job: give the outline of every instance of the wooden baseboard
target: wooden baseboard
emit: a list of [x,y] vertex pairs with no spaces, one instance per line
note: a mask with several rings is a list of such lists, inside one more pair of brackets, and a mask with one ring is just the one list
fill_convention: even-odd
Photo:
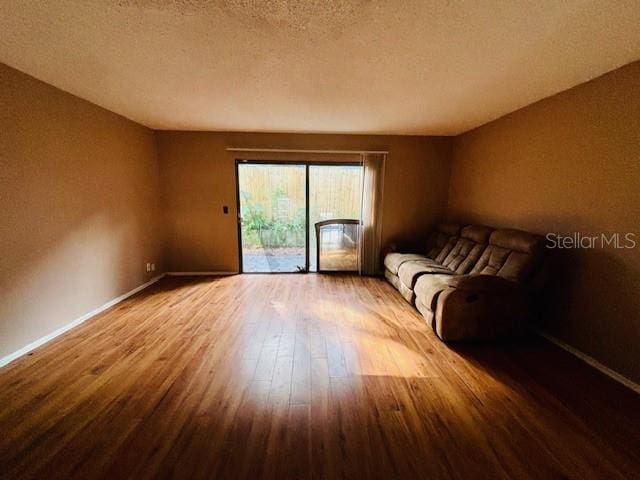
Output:
[[604,365],[592,357],[561,340],[541,330],[535,330],[535,333],[539,335],[593,367],[609,377],[637,393],[640,394],[640,385],[628,378]]
[[4,366],[16,359],[45,344],[57,337],[81,324],[92,317],[108,309],[155,283],[166,275],[162,274],[153,278],[147,282],[115,298],[95,309],[68,323],[48,334],[26,345],[20,349],[10,354],[0,358],[0,367]]

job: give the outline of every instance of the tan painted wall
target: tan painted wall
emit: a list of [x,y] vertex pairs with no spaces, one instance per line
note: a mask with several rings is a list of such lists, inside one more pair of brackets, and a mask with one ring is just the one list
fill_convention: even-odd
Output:
[[146,274],[146,262],[155,262],[159,272],[163,267],[159,224],[159,172],[153,132],[130,121],[0,64],[0,241],[0,357],[9,354],[150,279],[154,274]]
[[[158,271],[235,271],[238,267],[235,185],[235,158],[325,160],[334,158],[320,155],[252,155],[227,152],[226,147],[389,150],[383,209],[383,243],[418,244],[431,224],[443,215],[448,197],[450,218],[499,226],[512,226],[538,232],[640,233],[640,66],[639,62],[535,104],[461,136],[452,138],[421,137],[183,132],[154,132],[0,64],[0,202],[0,250],[6,253],[0,259],[0,358],[146,281],[154,274],[145,273],[145,262],[156,262]],[[635,380],[640,380],[640,368],[636,347],[640,339],[640,250],[603,249],[562,252],[552,287],[553,309],[543,322],[551,332]],[[231,206],[230,215],[222,215],[222,204]]]
[[547,329],[565,341],[636,381],[640,381],[640,230],[640,61],[532,105],[461,136],[455,139],[449,199],[449,215],[453,218],[499,226],[511,226],[542,233],[550,232],[595,234],[633,232],[638,245],[636,249],[624,250],[609,248],[558,252],[562,268],[558,268],[553,288],[551,315],[544,320]]
[[[171,271],[238,271],[236,208],[235,158],[308,159],[330,160],[330,157],[319,155],[251,155],[225,151],[228,147],[311,149],[347,149],[388,150],[383,207],[383,243],[415,241],[423,237],[428,227],[443,214],[446,203],[451,138],[421,137],[338,135],[267,134],[191,132],[157,132],[157,136],[163,179],[164,209],[167,216],[167,269]],[[230,205],[230,215],[222,215],[222,205]]]

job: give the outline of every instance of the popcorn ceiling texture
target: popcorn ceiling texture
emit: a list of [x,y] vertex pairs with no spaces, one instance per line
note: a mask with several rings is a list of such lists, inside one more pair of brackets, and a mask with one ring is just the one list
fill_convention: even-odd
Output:
[[0,61],[51,84],[150,127],[162,129],[455,135],[640,58],[640,9],[637,0],[498,1],[382,0],[321,0],[301,1],[271,0],[58,0],[54,2],[26,2],[19,0],[0,0]]
[[[181,15],[207,15],[217,11],[237,18],[242,22],[249,22],[269,28],[276,26],[304,31],[329,31],[352,25],[356,22],[363,12],[362,8],[373,3],[371,0],[346,1],[342,0],[316,0],[298,1],[276,0],[226,0],[214,1],[208,0],[200,1],[196,0],[178,1],[152,0],[122,0],[119,5],[154,9],[177,13]],[[280,31],[281,35],[288,32]]]

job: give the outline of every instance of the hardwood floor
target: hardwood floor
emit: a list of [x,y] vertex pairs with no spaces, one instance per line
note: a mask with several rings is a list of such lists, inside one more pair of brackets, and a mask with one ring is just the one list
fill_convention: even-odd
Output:
[[0,478],[17,478],[329,478],[429,478],[640,478],[640,397],[537,337],[509,345],[458,346],[452,349],[439,341],[421,318],[387,283],[373,278],[310,275],[247,275],[219,278],[167,278],[0,371]]

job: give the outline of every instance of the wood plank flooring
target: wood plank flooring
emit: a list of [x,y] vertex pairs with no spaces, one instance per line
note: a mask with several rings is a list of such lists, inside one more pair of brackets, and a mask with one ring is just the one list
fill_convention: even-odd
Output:
[[447,346],[438,340],[417,312],[382,280],[344,275],[244,275],[220,278],[167,278],[0,371],[0,477],[4,479],[47,478],[190,478],[312,478],[387,479],[640,478],[640,397],[540,339],[532,338],[508,345]]

